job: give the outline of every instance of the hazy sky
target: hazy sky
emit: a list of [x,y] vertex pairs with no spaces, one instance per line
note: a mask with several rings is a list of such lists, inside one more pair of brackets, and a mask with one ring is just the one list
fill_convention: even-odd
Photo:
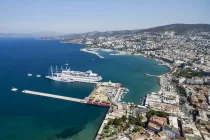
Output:
[[16,32],[20,33],[33,32],[52,31],[64,33],[74,33],[92,31],[121,30],[124,29],[139,29],[175,23],[206,23],[210,24],[210,0],[0,0],[0,32]]

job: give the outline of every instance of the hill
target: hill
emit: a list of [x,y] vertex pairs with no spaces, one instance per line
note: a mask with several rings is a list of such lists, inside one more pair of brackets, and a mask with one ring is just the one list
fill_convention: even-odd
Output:
[[147,29],[142,30],[139,32],[158,32],[173,31],[177,33],[175,34],[184,34],[193,33],[206,32],[210,32],[210,24],[171,24],[169,25],[159,26]]
[[112,36],[123,35],[127,35],[134,34],[142,30],[140,29],[136,29],[138,30],[127,30],[113,31],[109,31],[101,32],[97,31],[84,33],[78,34],[69,34],[62,37],[66,38],[81,37],[87,38],[91,38],[106,37]]

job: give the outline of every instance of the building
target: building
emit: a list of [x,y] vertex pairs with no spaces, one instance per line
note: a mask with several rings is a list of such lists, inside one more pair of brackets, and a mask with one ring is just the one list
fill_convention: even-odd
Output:
[[155,132],[159,132],[161,128],[161,127],[155,124],[156,123],[149,122],[148,127],[149,129],[155,131]]
[[166,124],[167,124],[167,119],[163,117],[153,116],[150,118],[150,122],[151,122],[161,127]]
[[181,119],[182,125],[182,129],[184,137],[188,140],[202,140],[202,138],[201,134],[197,128],[196,127],[194,123],[186,117],[182,117]]
[[169,116],[169,125],[164,125],[163,128],[163,132],[169,137],[173,139],[177,138],[180,134],[179,132],[178,125],[177,117],[175,117]]

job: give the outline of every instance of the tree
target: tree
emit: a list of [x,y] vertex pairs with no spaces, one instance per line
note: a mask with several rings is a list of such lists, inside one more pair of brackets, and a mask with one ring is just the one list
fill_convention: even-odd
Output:
[[130,116],[129,121],[131,124],[135,124],[136,122],[136,118],[132,116]]
[[119,119],[115,118],[113,122],[114,125],[119,126],[121,122]]
[[138,126],[139,127],[135,127],[133,131],[136,132],[138,132],[142,130],[142,127]]
[[203,100],[202,99],[198,99],[199,103],[203,103]]
[[103,128],[105,129],[109,129],[110,128],[109,125],[107,125]]
[[138,115],[137,120],[138,123],[142,122],[143,117],[140,115]]
[[127,119],[125,115],[122,116],[122,120],[124,123]]
[[108,125],[113,125],[113,120],[111,120],[113,119],[109,120]]

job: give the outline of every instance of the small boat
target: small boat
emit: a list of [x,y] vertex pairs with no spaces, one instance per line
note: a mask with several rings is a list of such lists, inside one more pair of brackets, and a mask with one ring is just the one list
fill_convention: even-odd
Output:
[[11,91],[15,92],[19,90],[18,89],[13,87],[12,87]]
[[42,76],[40,75],[36,75],[37,78],[38,76],[38,78]]
[[32,76],[32,74],[28,73],[28,76]]

